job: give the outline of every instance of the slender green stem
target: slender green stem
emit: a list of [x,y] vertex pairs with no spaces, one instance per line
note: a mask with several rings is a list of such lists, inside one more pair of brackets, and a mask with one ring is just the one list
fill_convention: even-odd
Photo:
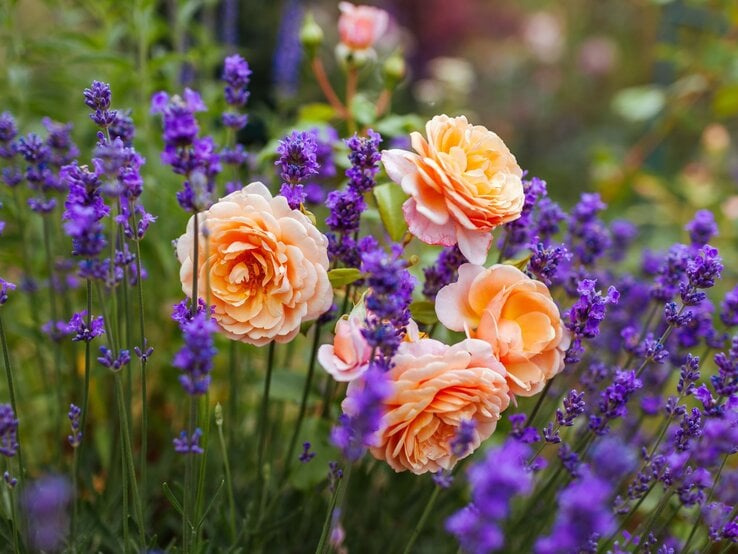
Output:
[[[43,215],[42,219],[44,250],[46,262],[48,270],[48,285],[50,312],[54,326],[58,320],[57,303],[51,240],[51,233],[49,215]],[[61,385],[60,381],[61,373],[61,343],[58,341],[54,341],[54,350],[53,355],[56,386],[54,387],[56,399],[52,412],[57,428],[57,436],[61,435],[61,420],[59,412],[61,408]],[[47,380],[44,384],[47,392],[49,384]]]
[[539,395],[538,399],[526,421],[525,426],[531,426],[534,422],[535,418],[539,412],[545,400],[553,382],[553,379],[550,379],[546,384],[544,388]]
[[[9,493],[9,498],[11,513],[11,522],[13,539],[14,551],[15,554],[19,554],[20,552],[19,540],[18,519],[14,491],[14,487],[8,487]],[[6,458],[6,462],[5,466],[8,473],[12,476],[12,463],[11,458]]]
[[229,403],[228,408],[229,422],[228,435],[230,444],[233,444],[236,430],[236,423],[238,420],[238,404],[239,400],[238,391],[238,341],[231,340],[229,346]]
[[[140,452],[140,478],[144,516],[146,515],[147,497],[147,473],[148,417],[147,386],[147,362],[148,356],[146,352],[147,346],[145,324],[143,285],[140,240],[134,240],[136,251],[136,270],[137,292],[139,308],[139,327],[141,356],[139,356],[141,407]],[[138,229],[137,216],[133,210],[133,228]]]
[[441,487],[434,484],[434,489],[430,497],[420,518],[415,526],[408,542],[404,550],[403,549],[404,554],[409,554],[411,551],[420,533],[424,527],[440,493]]
[[[703,505],[708,506],[714,494],[715,488],[720,478],[722,472],[726,464],[729,454],[725,454],[721,464],[716,474],[711,488],[707,498]],[[697,516],[682,550],[680,552],[683,554],[687,552],[696,533],[702,518],[701,517],[701,511],[697,511]]]
[[264,471],[263,465],[265,448],[268,431],[268,415],[270,388],[275,356],[275,342],[272,341],[269,345],[266,371],[259,421],[259,435],[257,455],[257,469],[258,483],[257,506],[261,506],[265,494]]
[[78,479],[79,453],[79,448],[74,448],[71,476],[72,477],[73,493],[74,497],[73,504],[73,509],[70,530],[70,540],[73,541],[73,551],[76,552],[77,527],[79,519],[79,502]]
[[222,406],[218,403],[215,408],[215,419],[218,430],[219,441],[224,468],[226,483],[226,490],[229,507],[229,529],[231,536],[231,542],[235,545],[236,537],[236,513],[231,471],[223,430]]
[[[16,418],[19,419],[16,397],[15,383],[13,373],[13,369],[10,361],[9,350],[5,333],[2,316],[0,316],[0,343],[2,347],[3,357],[9,394],[12,408]],[[19,439],[17,451],[19,466],[19,481],[25,476],[25,467],[23,463],[22,450],[23,441]],[[17,432],[20,436],[20,426],[19,424]]]
[[316,355],[318,347],[320,343],[321,325],[319,322],[315,327],[307,375],[302,397],[297,421],[296,421],[285,461],[283,480],[285,480],[289,474],[299,434],[306,410],[309,394],[311,389],[316,361]]
[[[197,491],[195,502],[195,522],[201,521],[203,508],[208,447],[209,443],[210,422],[209,401],[209,391],[203,397],[201,402],[204,406],[198,406],[198,426],[203,432],[201,439],[201,446],[203,453],[197,456],[199,463]],[[200,527],[195,528],[195,551],[199,553],[200,547]]]
[[122,456],[124,460],[130,486],[134,508],[138,525],[140,546],[142,548],[146,547],[143,519],[143,512],[137,484],[136,480],[135,469],[128,423],[128,417],[125,411],[125,405],[123,387],[121,381],[120,373],[118,371],[115,375],[115,384],[118,407],[120,414],[120,419],[122,428],[123,452]]
[[[85,355],[84,378],[82,409],[80,429],[84,437],[86,433],[86,426],[88,407],[89,392],[91,365],[91,348],[90,341],[85,341]],[[92,288],[91,278],[86,278],[86,300],[87,308],[86,325],[89,330],[91,326],[92,310]]]
[[351,473],[352,465],[348,464],[344,474],[340,482],[336,484],[335,488],[331,497],[322,529],[320,540],[315,552],[317,554],[321,554],[325,551],[326,541],[328,537],[334,513],[336,506],[342,506],[345,496],[348,483]]

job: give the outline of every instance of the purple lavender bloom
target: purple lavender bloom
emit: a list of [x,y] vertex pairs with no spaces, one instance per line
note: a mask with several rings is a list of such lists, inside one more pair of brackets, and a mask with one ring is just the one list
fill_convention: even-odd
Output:
[[468,261],[460,251],[458,245],[442,248],[435,264],[423,270],[425,278],[422,294],[433,301],[440,289],[456,280],[458,276],[458,268],[464,263]]
[[[214,343],[213,335],[217,328],[209,310],[200,309],[195,313],[179,321],[184,340],[184,345],[174,356],[173,365],[182,371],[179,380],[186,392],[191,395],[200,395],[207,392],[211,379],[210,374],[213,362],[213,358],[217,352]],[[176,306],[172,317],[177,321],[180,316],[180,305]]]
[[53,552],[59,551],[66,541],[69,531],[70,522],[69,517],[70,511],[69,506],[74,494],[71,485],[65,477],[48,475],[38,479],[23,490],[20,502],[24,516],[27,522],[27,536],[29,545],[34,551]]
[[591,542],[593,538],[607,535],[615,530],[615,521],[609,508],[610,484],[591,473],[585,473],[580,478],[574,481],[558,494],[558,506],[557,516],[550,535],[538,539],[535,545],[535,554],[567,554],[572,552],[591,551]]
[[280,168],[282,183],[280,193],[288,198],[288,203],[292,209],[298,209],[305,199],[303,189],[304,182],[309,176],[317,174],[319,169],[317,158],[317,145],[315,133],[308,131],[293,131],[291,134],[281,140],[277,149],[278,159],[274,164]]
[[118,111],[116,119],[109,128],[109,130],[111,141],[114,141],[119,138],[126,147],[131,147],[135,134],[135,126],[132,118],[131,117],[131,109],[124,111]]
[[620,371],[616,372],[613,382],[601,392],[598,404],[598,413],[590,415],[589,427],[596,435],[603,435],[608,432],[609,422],[615,419],[623,417],[627,412],[627,402],[635,391],[643,387],[641,380],[636,377],[635,371],[629,371]]
[[538,202],[536,215],[534,223],[535,227],[532,236],[538,236],[540,241],[547,247],[552,237],[560,232],[561,224],[566,218],[566,214],[559,205],[548,197],[544,197]]
[[727,398],[738,392],[738,334],[732,340],[730,349],[726,352],[721,352],[715,355],[714,360],[718,368],[718,374],[711,377],[710,381],[715,391],[719,396]]
[[564,468],[571,477],[575,479],[580,477],[580,469],[581,461],[579,455],[566,443],[562,443],[557,453],[558,456]]
[[84,90],[84,95],[85,103],[93,112],[89,117],[100,127],[105,128],[110,126],[116,121],[117,111],[109,109],[111,104],[111,90],[108,84],[97,81],[93,81],[90,87]]
[[702,429],[703,425],[701,411],[697,408],[692,408],[692,410],[683,414],[678,428],[673,439],[674,448],[678,451],[684,451],[689,448],[693,439],[699,438],[702,434]]
[[505,232],[498,243],[498,248],[504,248],[501,254],[503,258],[511,258],[527,245],[531,238],[531,231],[533,228],[533,211],[539,200],[547,196],[547,187],[546,182],[536,177],[534,177],[529,180],[523,180],[524,204],[519,217],[515,220],[505,224],[503,227]]
[[515,414],[511,414],[508,418],[512,426],[510,435],[518,441],[524,444],[529,444],[541,441],[540,434],[536,428],[526,425],[528,422],[528,418],[526,414],[522,413],[517,413]]
[[474,441],[476,434],[476,425],[474,420],[463,420],[457,430],[455,435],[450,444],[452,454],[458,458],[465,456],[469,452],[470,448]]
[[471,494],[471,503],[451,516],[446,522],[446,530],[456,537],[464,551],[481,554],[491,552],[502,547],[504,543],[501,524],[508,515],[510,503],[514,497],[530,493],[533,486],[533,476],[526,466],[526,462],[532,453],[530,447],[515,440],[507,440],[503,444],[488,451],[485,458],[471,467],[468,472]]
[[105,333],[104,321],[102,316],[91,318],[90,326],[87,325],[87,310],[82,311],[74,314],[68,324],[68,332],[76,334],[71,341],[80,341],[89,342],[96,337]]
[[680,283],[680,293],[682,300],[685,305],[694,305],[698,304],[704,300],[706,296],[701,290],[710,288],[714,286],[716,279],[719,279],[723,268],[722,259],[718,254],[718,250],[708,245],[704,245],[699,251],[696,256],[692,257],[689,261],[686,269],[687,283]]
[[8,301],[9,295],[8,293],[16,289],[16,285],[1,278],[0,279],[0,306],[3,305]]
[[326,205],[330,211],[329,215],[326,219],[326,224],[331,230],[342,233],[352,233],[359,229],[360,219],[362,213],[366,208],[366,203],[362,194],[359,193],[354,189],[350,187],[344,190],[333,191],[329,193],[326,201]]
[[142,360],[143,362],[147,362],[152,355],[154,351],[153,347],[148,346],[148,342],[145,337],[143,340],[143,347],[139,348],[138,346],[134,347],[134,352],[138,358]]
[[204,453],[204,449],[200,445],[200,440],[202,436],[202,431],[200,428],[196,428],[190,438],[185,430],[182,430],[178,438],[173,439],[174,448],[177,453],[184,454],[197,454],[199,455]]
[[72,238],[72,254],[77,256],[94,257],[100,254],[106,246],[105,230],[101,220],[108,215],[110,211],[103,199],[101,193],[101,184],[97,173],[89,170],[86,166],[80,166],[73,164],[64,166],[60,173],[61,182],[65,184],[68,189],[68,193],[63,216],[65,233]]
[[636,452],[620,437],[616,435],[608,435],[595,442],[592,448],[591,461],[592,459],[591,469],[597,476],[611,483],[618,481],[636,469],[638,462],[638,458]]
[[357,134],[346,140],[345,142],[349,149],[348,156],[351,166],[345,173],[349,180],[349,188],[353,188],[357,193],[362,194],[373,189],[376,175],[379,170],[379,162],[381,159],[379,148],[382,139],[380,135],[371,129],[367,129],[367,137],[361,137]]
[[[666,302],[672,299],[679,290],[680,285],[685,277],[687,268],[690,258],[690,251],[687,246],[680,244],[675,244],[669,250],[656,271],[654,282],[650,294],[654,299]],[[654,269],[649,264],[648,269]]]
[[71,138],[72,123],[63,124],[53,121],[47,117],[41,120],[48,133],[46,144],[49,148],[50,154],[49,162],[58,168],[70,163],[79,155],[79,150]]
[[680,376],[676,391],[685,396],[693,394],[695,387],[695,382],[699,379],[700,375],[699,367],[700,365],[700,358],[691,354],[687,354],[686,358],[680,369]]
[[68,419],[70,420],[71,429],[71,433],[68,437],[68,441],[72,448],[76,448],[80,445],[83,434],[80,428],[81,408],[80,408],[74,404],[70,404],[68,415]]
[[531,257],[528,263],[527,272],[533,277],[539,280],[550,287],[557,272],[559,267],[562,262],[568,262],[572,257],[564,245],[545,247],[543,242],[539,241],[538,237],[534,237],[534,241],[529,246],[532,251]]
[[738,285],[726,294],[721,305],[720,320],[728,327],[733,327],[738,325]]
[[16,154],[17,148],[16,144],[13,142],[18,133],[15,120],[9,112],[3,112],[0,116],[0,158],[9,159],[13,158]]
[[115,372],[119,371],[130,362],[130,354],[128,350],[120,350],[117,356],[115,356],[112,350],[104,346],[100,346],[100,356],[96,359],[101,365]]
[[611,260],[616,261],[622,261],[625,257],[627,250],[638,235],[637,226],[626,220],[613,220],[610,225],[610,231],[612,242],[609,254]]
[[607,306],[619,302],[619,293],[613,286],[609,287],[607,295],[603,296],[601,292],[595,289],[596,281],[584,278],[579,284],[577,290],[580,296],[573,306],[564,314],[565,325],[573,334],[572,343],[566,355],[567,364],[578,361],[583,350],[582,343],[583,339],[591,339],[599,335],[601,322],[605,319]]
[[48,338],[54,342],[60,342],[71,332],[69,324],[67,321],[61,320],[58,321],[50,320],[42,325],[41,330]]
[[10,473],[6,470],[3,474],[3,480],[10,489],[14,489],[18,482],[17,478],[12,477]]
[[376,439],[375,434],[379,430],[384,412],[383,401],[390,393],[390,387],[383,369],[373,362],[360,380],[352,382],[351,386],[347,391],[347,395],[342,405],[344,412],[339,418],[338,425],[333,428],[330,436],[331,442],[341,450],[346,459],[352,462],[356,461],[363,456],[367,447],[375,444]]
[[558,409],[556,411],[556,420],[559,426],[568,427],[572,426],[575,419],[584,412],[586,405],[584,398],[584,392],[579,392],[573,389],[564,396],[563,405],[564,410]]
[[718,228],[713,215],[711,211],[702,209],[696,212],[694,217],[684,228],[689,234],[693,248],[700,248],[709,243],[712,238],[718,235]]
[[302,57],[302,47],[300,43],[299,34],[303,19],[303,8],[299,0],[289,0],[284,4],[277,37],[277,44],[273,60],[273,69],[274,81],[277,91],[284,96],[291,97],[295,95],[298,88],[300,72],[300,64]]
[[0,404],[0,454],[7,457],[14,457],[18,449],[17,434],[19,422],[10,404]]
[[316,453],[310,451],[311,447],[312,446],[310,442],[303,442],[303,450],[299,457],[299,461],[302,463],[306,463],[313,459],[316,455]]
[[234,54],[225,58],[222,79],[226,83],[225,90],[225,97],[228,104],[235,107],[240,107],[244,106],[248,99],[249,95],[247,88],[252,73],[246,60],[238,54]]

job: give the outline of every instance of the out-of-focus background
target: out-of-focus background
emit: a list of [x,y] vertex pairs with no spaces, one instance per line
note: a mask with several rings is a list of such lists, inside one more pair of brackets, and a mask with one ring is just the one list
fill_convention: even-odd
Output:
[[[506,140],[524,167],[548,180],[557,197],[573,200],[581,189],[598,189],[608,201],[624,205],[650,200],[641,217],[653,218],[653,202],[665,207],[662,216],[683,218],[681,205],[716,207],[732,222],[738,215],[738,157],[732,140],[738,108],[738,4],[731,0],[417,0],[369,1],[391,12],[394,24],[382,44],[388,50],[401,48],[409,61],[409,74],[395,101],[396,110],[429,116],[441,112],[462,113],[494,130]],[[257,144],[267,140],[270,112],[296,110],[298,102],[321,99],[294,39],[303,12],[312,10],[328,37],[335,36],[336,2],[204,0],[4,0],[0,14],[0,94],[3,109],[9,109],[25,123],[46,115],[61,121],[74,120],[84,111],[80,90],[94,78],[111,82],[117,105],[131,105],[134,120],[147,130],[151,125],[146,108],[150,94],[159,89],[178,90],[183,83],[196,88],[218,72],[223,55],[237,49],[252,65],[251,121],[246,140]],[[204,90],[206,99],[217,97],[217,90]],[[93,132],[88,129],[77,129],[76,135]]]

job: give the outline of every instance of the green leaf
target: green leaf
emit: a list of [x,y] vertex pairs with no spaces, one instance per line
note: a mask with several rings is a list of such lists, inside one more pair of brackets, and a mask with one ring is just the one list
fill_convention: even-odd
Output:
[[335,117],[335,110],[330,105],[323,103],[311,103],[303,106],[299,109],[298,116],[298,121],[301,122],[324,123],[328,122]]
[[392,114],[386,117],[377,122],[374,129],[382,135],[389,136],[395,136],[404,135],[422,128],[423,126],[423,121],[417,114],[397,115]]
[[336,268],[328,271],[328,277],[333,288],[341,288],[356,281],[362,277],[362,274],[360,270],[356,268]]
[[163,490],[166,496],[172,505],[175,509],[180,515],[184,515],[184,510],[181,504],[165,481],[162,485]]
[[510,259],[503,261],[503,264],[512,266],[522,271],[527,267],[528,263],[532,256],[532,254],[528,254],[528,255],[522,258],[516,259]]
[[407,230],[407,226],[402,209],[402,205],[408,197],[399,186],[393,183],[386,183],[375,187],[373,191],[381,219],[390,237],[394,241],[399,242],[403,237]]
[[432,325],[438,322],[435,310],[435,306],[434,303],[426,300],[418,300],[412,302],[410,306],[411,315],[414,320],[425,325]]
[[632,87],[621,90],[616,94],[613,100],[612,105],[613,110],[625,119],[635,122],[647,121],[655,116],[664,108],[666,100],[666,96],[663,90],[657,86],[650,85],[646,86]]
[[353,99],[351,103],[350,110],[353,117],[360,125],[370,125],[376,120],[376,109],[375,104],[362,94],[357,94]]

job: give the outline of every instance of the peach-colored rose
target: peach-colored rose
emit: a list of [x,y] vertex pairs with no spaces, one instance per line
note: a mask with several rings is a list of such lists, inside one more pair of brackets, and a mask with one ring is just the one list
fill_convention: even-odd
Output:
[[451,118],[440,114],[426,124],[427,141],[418,132],[411,133],[411,143],[416,153],[395,149],[382,151],[382,161],[389,177],[411,196],[402,207],[411,233],[427,244],[457,245],[469,261],[480,264],[484,263],[492,239],[491,230],[520,216],[524,201],[521,170],[514,156],[498,136],[484,127],[470,124],[464,116]]
[[564,368],[564,354],[570,343],[570,337],[562,323],[558,307],[554,302],[546,285],[530,278],[512,265],[495,265],[488,269],[472,264],[463,264],[459,269],[458,281],[440,289],[436,299],[436,312],[441,323],[451,330],[466,331],[467,336],[483,340],[492,345],[493,352],[505,367],[510,388],[513,393],[522,396],[531,396],[539,392],[548,380]]
[[[390,393],[384,401],[385,412],[374,445],[369,449],[373,456],[386,462],[398,472],[408,470],[416,474],[452,468],[459,458],[453,455],[451,444],[462,422],[472,420],[475,424],[473,440],[463,457],[468,455],[493,433],[501,413],[508,407],[509,397],[504,368],[493,355],[489,344],[479,340],[468,339],[451,347],[433,339],[424,338],[416,341],[402,343],[393,359],[394,366],[387,374]],[[343,406],[346,414],[351,415],[351,388],[360,385],[360,380],[350,384]]]
[[348,2],[339,2],[339,9],[341,13],[338,24],[340,42],[351,50],[364,50],[372,47],[385,32],[389,22],[389,17],[386,11],[374,7],[363,5],[354,5]]
[[[198,273],[198,295],[207,299],[216,307],[213,316],[225,335],[232,339],[263,346],[271,341],[288,342],[298,334],[302,322],[317,318],[331,306],[333,294],[328,277],[327,240],[301,211],[290,209],[285,198],[281,196],[273,197],[262,183],[255,182],[223,198],[207,210],[199,214],[200,227]],[[191,294],[193,277],[193,238],[194,220],[193,216],[177,244],[177,254],[181,263],[180,276],[184,293]]]

